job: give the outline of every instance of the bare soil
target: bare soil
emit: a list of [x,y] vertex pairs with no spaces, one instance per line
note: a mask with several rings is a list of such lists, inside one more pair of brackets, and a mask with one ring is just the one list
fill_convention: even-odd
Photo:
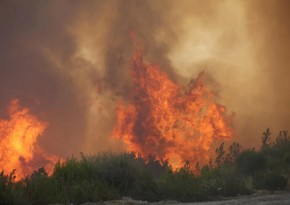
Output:
[[150,203],[142,201],[136,201],[129,198],[124,198],[121,200],[114,201],[109,202],[105,202],[106,205],[118,204],[127,205],[290,205],[290,192],[258,192],[258,193],[251,195],[243,196],[232,198],[223,199],[218,201],[198,202],[186,203],[182,203],[174,201],[164,201],[152,203]]
[[198,202],[186,203],[182,203],[175,201],[162,201],[158,202],[150,203],[146,201],[142,201],[134,200],[128,197],[123,197],[123,199],[103,202],[89,202],[82,204],[85,205],[290,205],[290,192],[279,192],[269,193],[261,192],[263,193],[258,193],[251,195],[232,198],[223,199],[218,201]]
[[178,205],[184,204],[189,205],[290,205],[290,192],[286,193],[277,193],[264,195],[259,195],[255,194],[253,195],[240,197],[229,199],[218,201],[205,202],[189,203],[178,203]]

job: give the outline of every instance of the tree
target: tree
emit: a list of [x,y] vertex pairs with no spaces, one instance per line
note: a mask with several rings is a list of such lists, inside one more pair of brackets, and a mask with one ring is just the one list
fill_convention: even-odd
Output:
[[224,161],[224,153],[225,155],[224,146],[224,142],[215,150],[217,156],[216,157],[215,162],[219,167]]
[[265,132],[262,133],[262,145],[261,149],[263,150],[269,148],[270,144],[270,137],[271,133],[269,128],[267,128]]
[[236,160],[240,153],[241,149],[241,145],[239,143],[233,142],[232,146],[231,144],[229,148],[229,153],[226,155],[225,160],[227,163],[231,164],[235,163]]

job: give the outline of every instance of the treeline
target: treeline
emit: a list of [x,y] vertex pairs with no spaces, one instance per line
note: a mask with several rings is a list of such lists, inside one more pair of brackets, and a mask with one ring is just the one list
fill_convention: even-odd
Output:
[[269,129],[263,132],[261,149],[242,150],[238,143],[233,143],[226,150],[224,142],[216,149],[216,158],[201,168],[198,163],[192,166],[187,161],[181,169],[173,171],[167,161],[158,160],[153,156],[142,158],[134,153],[106,154],[90,156],[81,155],[80,159],[71,158],[62,163],[58,162],[55,166],[53,174],[49,177],[42,167],[21,181],[15,181],[15,171],[7,174],[2,171],[0,175],[0,204],[33,204],[66,203],[81,204],[89,201],[92,202],[119,199],[123,196],[128,196],[137,200],[158,201],[167,199],[185,202],[194,201],[213,200],[223,197],[240,195],[253,193],[256,189],[281,190],[287,188],[290,166],[290,138],[286,131],[281,131],[276,138],[272,138]]

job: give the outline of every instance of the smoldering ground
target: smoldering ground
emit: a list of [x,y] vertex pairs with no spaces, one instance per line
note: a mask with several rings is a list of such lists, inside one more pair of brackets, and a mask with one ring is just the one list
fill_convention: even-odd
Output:
[[284,0],[272,1],[194,1],[185,0],[179,1],[154,1],[118,0],[100,1],[1,1],[0,2],[0,92],[1,116],[4,116],[5,107],[12,98],[19,98],[23,105],[30,108],[34,114],[50,124],[39,143],[51,153],[61,156],[77,155],[80,151],[87,152],[96,152],[106,150],[125,150],[123,143],[110,138],[111,130],[115,122],[115,107],[118,98],[126,99],[130,90],[130,79],[127,68],[135,46],[130,37],[130,32],[135,32],[143,42],[146,60],[159,65],[169,76],[174,81],[185,83],[196,77],[199,72],[203,70],[214,79],[218,95],[217,100],[236,114],[235,121],[236,132],[235,141],[240,141],[246,146],[252,146],[259,143],[261,133],[267,126],[275,130],[288,129],[290,113],[288,108],[290,94],[289,65],[289,2]]

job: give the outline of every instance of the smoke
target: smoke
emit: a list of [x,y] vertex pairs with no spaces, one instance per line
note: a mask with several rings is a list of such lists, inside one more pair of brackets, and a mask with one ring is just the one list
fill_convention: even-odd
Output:
[[8,1],[1,1],[0,21],[1,45],[0,49],[1,57],[0,64],[1,72],[0,95],[1,112],[5,111],[4,109],[8,104],[11,99],[18,98],[23,106],[30,108],[32,113],[36,113],[41,120],[50,123],[40,143],[50,151],[55,154],[62,156],[66,155],[70,156],[74,152],[79,152],[82,141],[81,137],[84,133],[86,126],[86,117],[85,113],[86,105],[86,101],[82,101],[84,93],[78,91],[79,88],[72,76],[77,68],[71,61],[71,59],[77,49],[75,45],[74,41],[66,31],[65,27],[71,20],[71,15],[77,6],[63,3],[31,1],[30,2]]
[[290,7],[290,2],[285,0],[275,1],[270,1],[266,2],[258,0],[259,1],[249,1],[247,5],[248,10],[247,13],[250,17],[247,22],[251,37],[251,42],[255,49],[254,58],[256,65],[255,69],[259,71],[256,80],[261,85],[257,88],[255,88],[257,83],[253,82],[251,88],[257,91],[257,97],[254,102],[255,112],[251,115],[253,116],[252,125],[248,127],[251,129],[249,130],[260,129],[267,127],[272,128],[272,133],[276,133],[280,130],[285,129],[289,129],[290,109],[289,111],[290,95],[290,83],[288,79],[290,75],[290,63],[289,59],[290,55],[290,21],[289,23],[290,15],[289,11]]
[[199,1],[150,0],[146,1],[129,0],[121,1],[114,0],[84,1],[32,1],[27,2],[11,1],[0,1],[0,93],[1,117],[4,112],[4,108],[12,98],[17,98],[43,121],[50,123],[40,143],[50,152],[62,156],[68,156],[81,152],[96,152],[106,150],[124,150],[122,143],[110,138],[111,129],[115,123],[115,109],[118,98],[127,99],[130,92],[131,82],[127,70],[134,46],[129,34],[135,33],[143,41],[145,59],[160,66],[169,76],[171,80],[186,83],[197,76],[200,71],[204,70],[208,76],[208,83],[212,84],[219,95],[217,100],[236,113],[236,140],[252,146],[259,143],[261,132],[268,127],[278,130],[288,128],[290,113],[288,108],[289,102],[289,48],[289,1],[215,1],[211,0]]

